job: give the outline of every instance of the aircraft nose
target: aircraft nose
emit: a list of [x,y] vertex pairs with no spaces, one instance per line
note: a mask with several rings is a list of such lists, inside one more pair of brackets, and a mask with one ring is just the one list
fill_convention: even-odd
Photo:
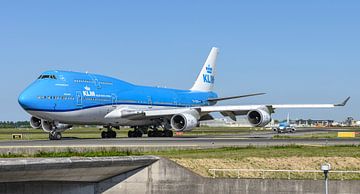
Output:
[[30,89],[27,89],[25,90],[20,94],[18,98],[18,102],[23,109],[27,109],[31,108],[31,100],[32,102],[31,96],[29,90]]

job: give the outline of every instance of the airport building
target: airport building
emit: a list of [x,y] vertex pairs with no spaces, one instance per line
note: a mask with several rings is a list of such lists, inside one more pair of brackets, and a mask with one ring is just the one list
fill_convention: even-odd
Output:
[[332,125],[336,122],[333,120],[315,120],[309,119],[307,120],[301,119],[297,120],[295,120],[294,123],[296,126],[301,127],[327,127],[334,126]]

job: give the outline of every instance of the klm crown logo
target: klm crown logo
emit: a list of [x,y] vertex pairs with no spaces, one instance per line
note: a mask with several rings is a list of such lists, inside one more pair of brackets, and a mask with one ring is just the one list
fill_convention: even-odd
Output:
[[203,82],[206,83],[210,84],[214,84],[214,80],[213,69],[209,63],[206,67],[206,73],[203,74]]
[[90,91],[92,89],[90,87],[86,86],[83,88],[87,91]]
[[95,92],[90,90],[92,89],[88,86],[86,86],[84,87],[85,91],[83,91],[83,96],[95,96]]
[[212,74],[213,69],[210,65],[209,63],[206,68],[207,73]]

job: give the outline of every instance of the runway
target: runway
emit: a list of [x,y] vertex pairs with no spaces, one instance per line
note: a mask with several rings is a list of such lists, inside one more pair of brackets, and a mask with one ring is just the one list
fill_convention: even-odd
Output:
[[65,139],[56,141],[42,140],[38,140],[28,141],[24,140],[10,141],[0,141],[0,148],[25,148],[48,147],[54,148],[59,147],[59,148],[70,147],[70,148],[79,147],[89,148],[92,147],[159,147],[163,148],[170,147],[200,147],[209,148],[213,147],[236,146],[244,147],[247,146],[268,146],[291,145],[311,145],[315,146],[336,145],[360,145],[360,139],[287,139],[280,139],[258,138],[207,138],[209,137],[203,138],[190,137],[186,138],[182,137],[175,137],[173,138],[129,138],[107,139]]

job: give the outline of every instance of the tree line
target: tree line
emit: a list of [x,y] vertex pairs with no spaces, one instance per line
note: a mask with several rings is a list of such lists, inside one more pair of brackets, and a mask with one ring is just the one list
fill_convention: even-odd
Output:
[[17,122],[11,121],[0,121],[0,128],[30,128],[31,126],[30,127],[30,122],[28,121],[15,121]]

